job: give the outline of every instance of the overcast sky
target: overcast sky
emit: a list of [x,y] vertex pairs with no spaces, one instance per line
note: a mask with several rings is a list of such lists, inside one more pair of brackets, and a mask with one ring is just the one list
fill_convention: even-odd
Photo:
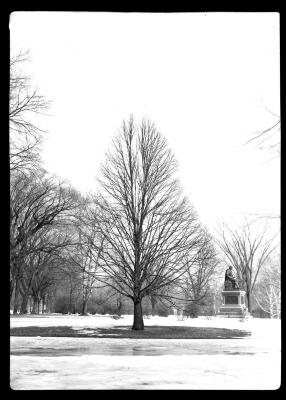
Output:
[[148,116],[166,138],[179,164],[180,180],[188,197],[197,210],[203,222],[212,227],[218,220],[241,217],[244,213],[261,213],[280,214],[280,160],[267,150],[244,144],[253,134],[274,124],[280,114],[279,13],[207,13],[143,14],[139,13],[15,12],[10,17],[11,55],[21,50],[29,50],[30,60],[22,69],[30,75],[42,94],[52,101],[49,113],[41,122],[48,131],[42,154],[46,169],[69,181],[80,191],[96,189],[95,177],[113,136],[117,134],[123,120],[133,113],[136,120]]

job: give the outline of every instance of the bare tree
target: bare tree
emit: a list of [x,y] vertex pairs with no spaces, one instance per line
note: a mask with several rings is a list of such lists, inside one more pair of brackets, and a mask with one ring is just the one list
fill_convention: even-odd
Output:
[[44,312],[47,299],[52,289],[58,284],[60,278],[59,271],[60,263],[60,259],[54,252],[49,254],[44,254],[40,261],[37,265],[33,278],[31,288],[31,294],[33,301],[33,308],[32,313],[38,314],[41,306],[42,312]]
[[210,291],[212,280],[220,261],[219,261],[217,253],[213,244],[213,240],[211,236],[208,232],[205,232],[204,239],[201,249],[198,252],[193,258],[187,257],[187,263],[188,267],[186,273],[182,278],[182,283],[181,288],[186,301],[184,308],[186,312],[192,314],[193,316],[197,316],[200,304],[202,306]]
[[[274,155],[268,162],[280,155],[281,151],[281,120],[280,115],[276,114],[267,107],[262,101],[264,109],[268,112],[275,118],[273,123],[265,129],[254,133],[250,139],[246,141],[245,145],[251,144],[255,144],[260,150],[264,149],[268,151],[269,153],[273,153]],[[261,219],[268,220],[280,220],[280,214],[267,214],[249,213],[246,215],[253,217],[253,223]]]
[[223,226],[221,232],[221,238],[218,242],[219,246],[223,253],[227,262],[233,266],[236,271],[239,285],[246,293],[248,304],[248,309],[251,313],[252,307],[251,296],[261,269],[265,264],[267,262],[268,258],[275,248],[273,245],[273,238],[267,239],[266,236],[266,227],[262,232],[260,231],[255,232],[252,224],[252,230],[250,229],[250,225],[247,221],[243,226],[235,230],[231,230],[225,223]]
[[15,171],[23,173],[28,170],[32,170],[40,164],[39,150],[44,130],[40,129],[35,116],[42,114],[47,110],[49,103],[44,97],[39,94],[37,89],[32,87],[29,77],[21,72],[21,67],[27,60],[28,52],[18,54],[10,60],[10,77],[9,100],[9,116],[10,138],[10,169],[13,174]]
[[[64,255],[60,264],[57,272],[58,274],[58,278],[56,286],[61,294],[63,298],[63,303],[60,305],[64,305],[66,299],[67,301],[66,306],[67,306],[66,310],[73,315],[76,312],[77,304],[80,299],[82,295],[81,281],[79,271],[76,264],[75,266],[70,259],[65,255]],[[65,292],[67,295],[67,299],[63,295]]]
[[77,242],[73,248],[69,257],[71,264],[77,268],[78,272],[78,279],[80,280],[82,289],[82,315],[87,315],[87,309],[88,301],[97,281],[97,272],[99,268],[99,260],[103,246],[103,238],[99,238],[99,235],[93,223],[90,224],[82,225],[77,226],[78,239]]
[[[68,247],[70,248],[72,244],[69,235],[59,226],[48,225],[37,232],[29,239],[29,246],[27,246],[28,251],[22,255],[21,270],[21,278],[19,284],[19,289],[22,299],[20,313],[24,314],[27,313],[27,308],[28,300],[32,294],[31,291],[35,292],[36,281],[43,282],[44,276],[49,285],[46,285],[46,289],[54,283],[54,279],[56,275],[56,269],[61,261],[63,248],[64,249]],[[40,300],[44,300],[45,294],[43,291],[43,285],[37,284],[37,285],[41,290],[37,292],[43,294]]]
[[281,265],[280,260],[274,260],[271,258],[269,263],[263,271],[257,284],[256,289],[254,293],[254,298],[259,307],[271,317],[269,318],[281,318]]
[[44,173],[40,172],[37,176],[35,173],[28,175],[17,174],[11,178],[10,226],[10,264],[11,266],[10,299],[14,291],[16,299],[20,288],[21,282],[24,278],[24,273],[27,262],[27,257],[32,253],[38,252],[44,248],[46,252],[53,252],[59,245],[59,243],[55,244],[47,234],[47,227],[62,227],[66,224],[70,223],[70,214],[77,206],[76,192],[60,183],[54,182],[52,178],[46,177]]
[[259,149],[265,148],[277,156],[281,155],[280,154],[280,140],[279,136],[280,130],[280,118],[277,117],[278,119],[275,123],[266,129],[255,133],[252,138],[247,141],[246,144],[252,143],[255,142]]
[[178,281],[187,268],[185,257],[187,252],[196,251],[201,242],[201,232],[196,214],[186,199],[182,197],[178,182],[175,176],[176,168],[176,162],[165,140],[150,121],[143,120],[140,125],[136,126],[132,117],[127,122],[123,122],[122,130],[118,137],[113,141],[113,152],[108,152],[106,162],[102,167],[100,183],[101,191],[95,199],[96,208],[91,212],[91,219],[96,222],[100,234],[104,239],[104,246],[100,257],[101,281],[106,282],[118,292],[132,300],[134,304],[134,320],[132,329],[139,330],[144,329],[141,303],[143,298],[153,293],[157,293],[165,287]]
[[275,157],[280,156],[281,148],[280,131],[281,133],[281,120],[280,115],[278,115],[272,111],[266,106],[261,98],[262,105],[266,111],[274,117],[273,123],[268,126],[260,131],[253,133],[251,138],[245,142],[248,144],[255,144],[260,150],[263,149],[267,150],[269,153],[273,153]]

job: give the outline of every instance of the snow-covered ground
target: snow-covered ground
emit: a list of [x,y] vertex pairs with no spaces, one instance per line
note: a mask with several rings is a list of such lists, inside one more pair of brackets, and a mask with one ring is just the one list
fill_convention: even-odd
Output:
[[[152,317],[144,320],[145,325],[210,327],[248,330],[252,336],[238,339],[137,339],[73,338],[55,337],[51,338],[37,337],[11,337],[11,388],[16,389],[41,389],[45,390],[54,389],[240,389],[277,389],[280,385],[281,345],[280,328],[280,320],[259,319],[255,318],[244,321],[227,318],[203,318],[179,320],[174,316],[167,317]],[[43,315],[11,318],[11,327],[36,326],[70,326],[78,332],[85,333],[85,328],[96,328],[124,326],[128,329],[132,323],[132,316],[125,316],[117,321],[109,316],[97,315],[84,316]]]

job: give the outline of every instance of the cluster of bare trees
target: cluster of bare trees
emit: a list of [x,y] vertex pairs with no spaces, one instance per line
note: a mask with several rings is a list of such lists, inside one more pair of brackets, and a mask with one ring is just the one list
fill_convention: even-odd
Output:
[[[33,300],[32,312],[39,312],[40,303],[44,304],[56,287],[68,286],[70,291],[70,313],[74,307],[72,303],[73,292],[81,297],[82,315],[87,313],[89,299],[94,290],[104,289],[109,297],[115,297],[119,314],[122,307],[122,302],[125,297],[134,303],[134,330],[144,329],[142,301],[147,299],[151,301],[153,312],[159,300],[173,306],[183,306],[185,310],[193,310],[196,305],[203,304],[210,294],[211,283],[221,260],[211,235],[200,223],[197,213],[182,192],[177,177],[177,164],[164,138],[150,120],[143,120],[137,124],[132,117],[123,123],[120,133],[113,141],[113,146],[106,155],[106,160],[101,169],[98,193],[85,198],[69,186],[50,176],[41,168],[40,148],[43,132],[33,121],[31,114],[35,115],[46,110],[47,104],[42,96],[30,88],[28,79],[15,68],[24,60],[21,55],[11,61],[10,107],[10,164],[11,168],[10,205],[10,297],[14,299],[14,312],[26,313],[29,299]],[[272,252],[271,241],[265,241],[264,234],[252,238],[249,224],[240,232],[224,227],[219,246],[227,261],[236,269],[242,287],[247,292],[248,306],[251,312],[251,298],[259,273]]]
[[144,329],[142,303],[143,298],[150,298],[153,309],[158,301],[165,301],[168,305],[198,303],[206,296],[208,285],[217,263],[210,234],[201,225],[194,209],[182,194],[176,175],[176,162],[163,137],[150,121],[144,120],[137,126],[132,117],[123,123],[121,132],[114,140],[112,149],[108,152],[101,171],[99,193],[89,198],[84,198],[70,189],[47,178],[44,172],[22,174],[12,173],[11,198],[11,295],[14,294],[14,313],[19,309],[17,298],[21,298],[21,312],[27,312],[27,297],[32,296],[36,310],[40,301],[46,298],[48,288],[53,286],[57,280],[70,280],[70,290],[82,294],[82,314],[86,314],[89,299],[94,289],[108,288],[108,296],[116,299],[119,314],[123,298],[129,298],[134,303],[134,318],[133,329]]
[[32,295],[35,305],[44,299],[48,288],[52,285],[55,275],[50,272],[60,263],[62,249],[72,243],[67,227],[72,219],[70,213],[77,207],[77,196],[72,190],[46,176],[43,172],[24,173],[11,175],[10,201],[10,296],[14,295],[14,312],[16,313],[19,307],[18,299],[21,294],[21,312],[27,312],[27,298]]

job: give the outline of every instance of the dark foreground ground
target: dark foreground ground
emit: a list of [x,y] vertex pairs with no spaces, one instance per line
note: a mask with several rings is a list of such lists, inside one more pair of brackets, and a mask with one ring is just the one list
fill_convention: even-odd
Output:
[[240,338],[250,336],[250,332],[245,330],[205,327],[164,326],[148,326],[142,331],[133,331],[130,327],[122,326],[111,328],[85,328],[82,332],[79,330],[75,330],[69,326],[50,326],[46,327],[34,326],[28,326],[24,327],[15,327],[10,329],[11,333],[11,336],[19,336],[30,337],[34,336],[45,337],[79,337],[125,339],[127,338],[132,339],[138,338],[139,339],[229,339]]

